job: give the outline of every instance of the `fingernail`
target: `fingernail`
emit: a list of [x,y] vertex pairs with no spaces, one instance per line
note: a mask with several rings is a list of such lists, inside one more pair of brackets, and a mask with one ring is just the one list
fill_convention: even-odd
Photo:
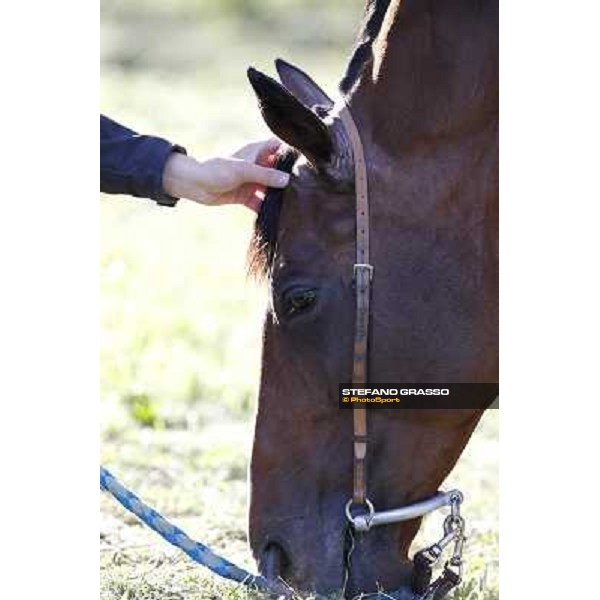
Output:
[[286,186],[288,184],[290,176],[286,173],[279,173],[277,179],[278,183],[282,186]]

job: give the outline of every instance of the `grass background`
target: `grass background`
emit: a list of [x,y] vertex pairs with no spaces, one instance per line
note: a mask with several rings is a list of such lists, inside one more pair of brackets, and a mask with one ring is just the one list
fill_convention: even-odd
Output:
[[[245,253],[253,221],[251,212],[235,206],[209,210],[182,201],[175,210],[157,207],[151,201],[113,196],[101,196],[101,309],[102,461],[139,494],[193,535],[251,570],[253,566],[246,540],[246,475],[251,439],[265,293],[245,277]],[[185,146],[197,157],[233,151],[247,141],[267,135],[244,72],[248,65],[273,72],[273,60],[279,55],[306,69],[331,93],[342,75],[362,11],[363,0],[221,0],[217,2],[205,0],[103,0],[101,6],[101,111],[139,131],[160,135]],[[246,592],[214,578],[143,528],[109,498],[101,497],[101,597],[106,600],[246,598]],[[497,410],[488,412],[447,485],[461,488],[468,495],[465,509],[472,535],[467,547],[468,568],[466,583],[455,599],[493,600],[498,598]],[[427,519],[416,543],[427,544],[438,536],[440,516]]]

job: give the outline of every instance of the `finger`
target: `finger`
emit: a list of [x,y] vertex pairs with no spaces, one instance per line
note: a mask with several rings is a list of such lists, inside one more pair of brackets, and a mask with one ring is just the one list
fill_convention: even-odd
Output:
[[262,150],[268,154],[275,154],[282,144],[281,140],[277,138],[271,138],[264,141],[262,146]]
[[267,187],[283,188],[287,186],[290,178],[289,174],[283,172],[275,169],[264,167],[250,163],[243,163],[240,175],[243,180],[239,183],[252,183],[261,184]]
[[279,142],[275,147],[271,146],[265,146],[259,153],[255,161],[254,162],[260,166],[271,167],[276,163],[277,157],[277,152],[280,147]]
[[245,184],[229,195],[233,197],[232,202],[246,206],[255,212],[259,212],[265,193],[266,188],[264,186],[255,184]]
[[236,158],[240,158],[252,162],[260,162],[261,157],[267,156],[276,152],[281,144],[280,140],[276,138],[270,138],[268,139],[248,144],[235,152],[232,156]]
[[251,195],[243,204],[253,211],[259,214],[262,203],[262,199],[255,195]]
[[232,157],[250,161],[254,162],[254,161],[260,150],[262,146],[262,142],[255,142],[246,145],[239,149],[231,155]]

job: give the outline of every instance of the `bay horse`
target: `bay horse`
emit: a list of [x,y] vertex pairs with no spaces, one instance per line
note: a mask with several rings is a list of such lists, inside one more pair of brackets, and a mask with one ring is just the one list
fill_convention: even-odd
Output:
[[[362,139],[369,183],[372,262],[374,266],[369,349],[370,382],[496,382],[498,378],[498,5],[496,0],[368,0],[357,43],[340,85],[340,96],[350,110]],[[299,589],[327,593],[343,590],[346,595],[402,588],[411,579],[410,545],[420,526],[420,518],[377,529],[355,539],[355,547],[349,559],[344,505],[352,493],[352,412],[338,409],[338,383],[351,380],[355,301],[352,272],[355,238],[354,164],[351,145],[333,101],[305,72],[279,59],[276,64],[281,83],[251,68],[248,74],[267,126],[289,146],[280,156],[279,167],[293,171],[291,185],[283,192],[268,192],[256,224],[252,268],[269,279],[270,303],[264,326],[261,377],[251,467],[250,542],[261,571],[270,578],[281,577]],[[397,507],[431,496],[454,466],[479,420],[484,409],[428,410],[386,410],[369,411],[369,492],[378,507]]]

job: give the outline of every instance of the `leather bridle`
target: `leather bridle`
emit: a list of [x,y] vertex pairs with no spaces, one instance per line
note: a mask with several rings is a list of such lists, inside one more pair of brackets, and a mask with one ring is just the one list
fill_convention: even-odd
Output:
[[[411,591],[415,594],[415,600],[440,600],[460,582],[462,577],[462,551],[465,538],[464,521],[460,514],[460,508],[463,498],[461,491],[439,492],[432,497],[413,504],[386,511],[376,511],[367,493],[368,422],[366,406],[353,407],[353,492],[345,510],[348,521],[356,532],[368,532],[372,527],[414,519],[445,506],[451,506],[451,513],[444,522],[444,535],[439,542],[415,554]],[[343,100],[337,106],[337,113],[343,125],[352,148],[355,177],[356,217],[356,257],[353,269],[356,305],[352,369],[352,383],[354,388],[364,388],[368,381],[368,351],[370,316],[370,301],[374,272],[374,268],[370,261],[370,238],[369,201],[367,167],[364,150],[359,132],[348,106]],[[454,551],[451,559],[446,562],[442,574],[432,583],[432,570],[445,547],[454,542]],[[358,514],[354,514],[356,508],[361,510]]]
[[[371,284],[373,276],[373,267],[370,263],[370,236],[368,181],[364,151],[359,133],[348,107],[344,104],[341,109],[339,115],[350,140],[353,149],[355,176],[356,216],[356,259],[353,269],[355,287],[356,311],[353,350],[352,379],[353,387],[362,388],[367,382],[369,325],[370,321],[370,304]],[[358,505],[364,505],[367,501],[366,455],[367,451],[367,411],[365,407],[358,407],[353,410],[354,436],[354,477],[352,502]]]

